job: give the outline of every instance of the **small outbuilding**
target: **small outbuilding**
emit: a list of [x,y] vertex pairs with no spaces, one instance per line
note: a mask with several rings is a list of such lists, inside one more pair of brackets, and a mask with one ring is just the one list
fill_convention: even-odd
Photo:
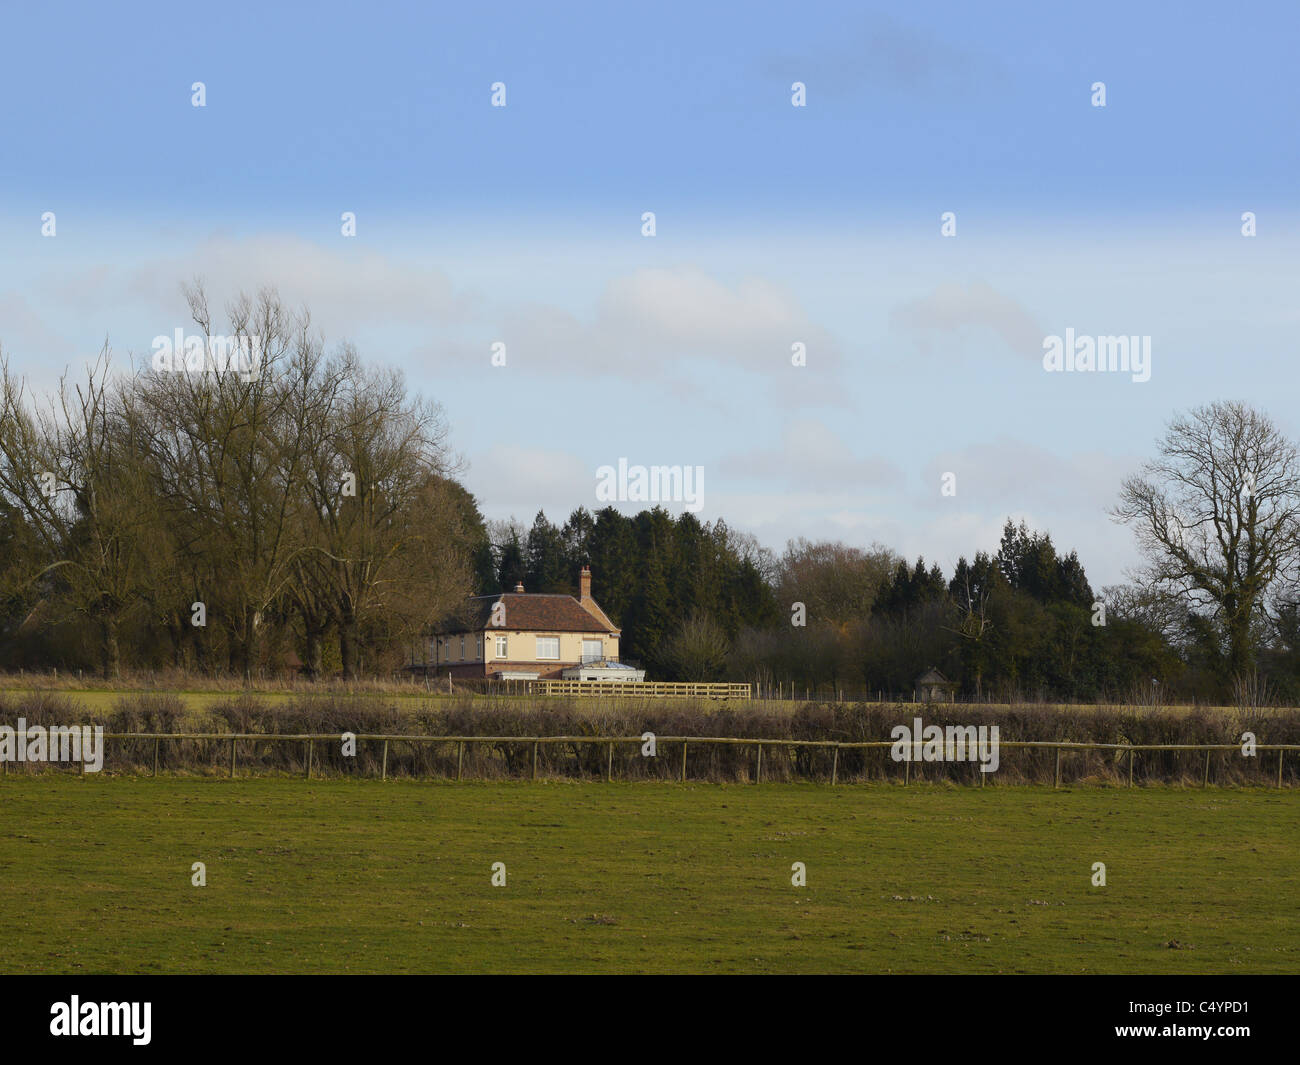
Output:
[[937,702],[950,702],[954,700],[957,683],[949,680],[938,670],[931,667],[915,681],[914,700],[922,703]]

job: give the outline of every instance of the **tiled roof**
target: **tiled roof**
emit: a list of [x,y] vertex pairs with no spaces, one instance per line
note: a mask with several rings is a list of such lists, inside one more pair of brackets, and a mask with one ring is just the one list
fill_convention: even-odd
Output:
[[[488,630],[497,627],[510,630],[554,632],[618,632],[615,628],[607,627],[580,605],[572,595],[503,593],[498,595],[473,597],[469,599],[462,610],[452,617],[444,620],[436,629],[439,635]],[[504,626],[492,626],[493,607],[498,601],[504,604]]]

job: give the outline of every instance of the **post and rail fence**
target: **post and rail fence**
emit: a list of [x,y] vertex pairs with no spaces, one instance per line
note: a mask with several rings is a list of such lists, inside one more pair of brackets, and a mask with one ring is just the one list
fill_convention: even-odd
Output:
[[698,698],[714,700],[749,700],[752,696],[751,684],[744,683],[616,681],[537,680],[529,682],[528,694],[544,696],[579,696],[655,698]]
[[[947,779],[973,773],[982,787],[992,774],[981,772],[979,761],[882,760],[880,767],[866,765],[865,753],[897,747],[897,741],[842,741],[744,737],[654,736],[655,756],[643,756],[644,736],[580,736],[352,734],[357,755],[343,757],[341,734],[185,733],[118,733],[104,733],[104,768],[122,771],[196,770],[203,774],[239,775],[241,745],[244,770],[267,767],[266,747],[300,747],[300,753],[271,766],[272,771],[291,765],[303,775],[368,776],[390,779],[390,766],[411,778],[464,780],[468,752],[472,779],[539,778],[539,752],[558,747],[572,747],[573,758],[546,758],[545,775],[572,779],[615,778],[615,753],[633,747],[632,756],[620,755],[620,776],[626,779],[716,780],[720,770],[752,783],[780,780],[820,780],[836,786],[847,778],[896,780]],[[1137,744],[1064,741],[998,741],[999,752],[1020,750],[1054,752],[1053,787],[1062,786],[1062,754],[1102,754],[1102,769],[1133,787],[1135,762],[1140,754],[1205,754],[1195,773],[1169,771],[1159,780],[1196,780],[1208,788],[1214,753],[1221,753],[1219,784],[1229,752],[1235,752],[1240,763],[1255,763],[1248,776],[1284,787],[1285,755],[1300,751],[1300,744],[1255,744],[1256,757],[1244,758],[1239,744]],[[61,768],[67,764],[0,761],[0,772],[9,775],[15,767]],[[422,751],[425,757],[400,761],[400,750]],[[719,766],[718,751],[734,752],[726,766]],[[1277,754],[1275,776],[1262,755]],[[438,747],[444,750],[440,759],[427,756]],[[108,740],[116,745],[116,758],[110,758]],[[1297,778],[1297,760],[1292,759],[1291,778]],[[635,772],[653,763],[654,773]],[[694,776],[689,756],[695,752]],[[734,757],[737,748],[751,749]]]

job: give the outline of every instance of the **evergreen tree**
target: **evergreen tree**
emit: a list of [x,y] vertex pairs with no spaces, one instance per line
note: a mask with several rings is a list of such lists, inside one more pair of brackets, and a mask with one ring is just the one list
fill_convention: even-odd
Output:
[[497,569],[497,581],[500,592],[512,592],[517,584],[523,583],[526,575],[526,561],[523,547],[517,532],[512,529],[506,542],[500,547]]
[[580,506],[571,513],[561,532],[563,543],[564,563],[571,583],[576,586],[581,568],[590,564],[590,541],[595,528],[595,519],[586,508]]
[[697,612],[710,616],[711,621],[715,617],[720,589],[719,573],[710,531],[691,512],[682,512],[673,529],[673,565],[669,583],[674,615],[685,620]]
[[460,484],[447,478],[437,478],[446,490],[457,513],[457,526],[460,530],[461,546],[468,558],[471,569],[472,594],[479,595],[491,594],[497,590],[497,574],[486,524],[473,495]]
[[668,665],[669,651],[668,642],[675,632],[674,618],[669,606],[668,551],[652,533],[646,554],[645,568],[625,628],[630,630],[632,655],[649,668],[661,669]]
[[560,531],[539,511],[529,532],[525,549],[526,567],[525,586],[529,592],[544,593],[573,593],[574,587],[568,578],[563,539]]
[[594,527],[587,541],[587,552],[592,572],[592,595],[611,619],[626,628],[626,620],[638,586],[639,555],[632,522],[613,507],[606,507],[597,513]]

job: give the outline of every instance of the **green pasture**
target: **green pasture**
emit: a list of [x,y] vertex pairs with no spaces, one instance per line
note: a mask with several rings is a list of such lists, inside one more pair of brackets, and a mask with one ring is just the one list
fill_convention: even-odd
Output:
[[[383,782],[368,780],[114,778],[49,773],[0,777],[0,908],[6,927],[0,970],[11,973],[445,972],[449,973],[882,972],[915,973],[1294,973],[1300,969],[1296,916],[1300,903],[1300,797],[1290,791],[1086,788],[781,785]],[[206,863],[206,887],[191,885],[194,862]],[[1106,863],[1106,887],[1091,885],[1096,861]],[[791,884],[796,861],[806,865],[806,887]],[[492,866],[504,862],[506,886],[492,886]]]

